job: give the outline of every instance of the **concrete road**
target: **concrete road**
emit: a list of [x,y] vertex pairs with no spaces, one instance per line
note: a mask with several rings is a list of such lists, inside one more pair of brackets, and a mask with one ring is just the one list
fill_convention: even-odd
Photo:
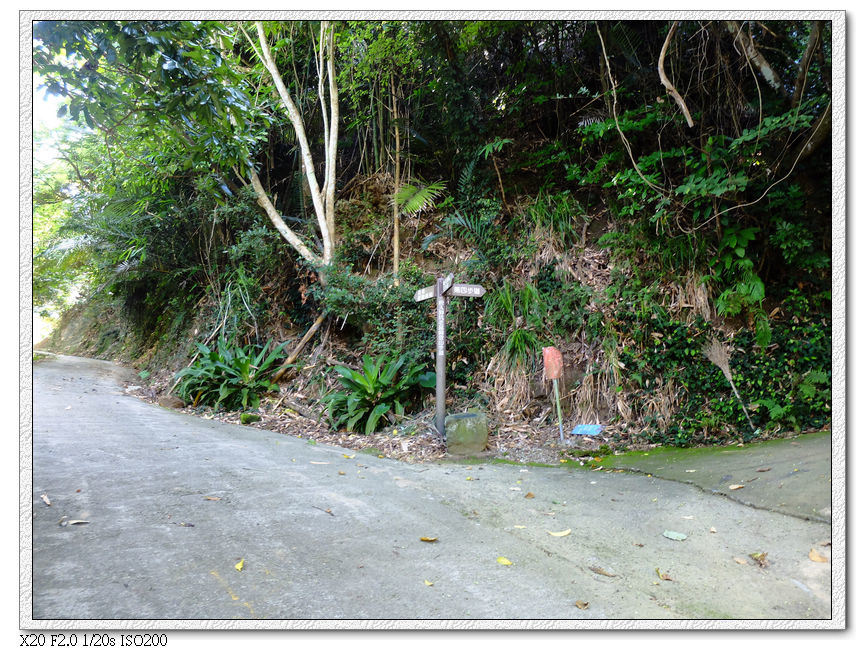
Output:
[[[32,621],[23,613],[22,627],[94,627],[94,620],[190,619],[189,627],[202,627],[204,620],[464,619],[497,620],[543,619],[578,622],[585,619],[827,619],[831,618],[830,563],[809,559],[811,548],[831,560],[829,524],[744,505],[689,484],[612,470],[590,471],[500,465],[409,465],[252,428],[228,425],[160,408],[123,394],[122,381],[137,379],[131,372],[106,362],[59,356],[34,366],[32,582]],[[749,555],[766,552],[763,568]],[[670,531],[686,535],[682,541],[664,536]]]

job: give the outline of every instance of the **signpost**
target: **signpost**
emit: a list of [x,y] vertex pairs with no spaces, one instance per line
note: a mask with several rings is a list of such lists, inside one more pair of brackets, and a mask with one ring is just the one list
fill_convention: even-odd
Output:
[[419,290],[414,295],[414,301],[419,302],[435,297],[436,301],[436,404],[435,427],[444,438],[445,406],[446,343],[446,322],[447,302],[452,297],[482,297],[486,292],[485,288],[479,285],[453,283],[453,273],[444,278],[437,278],[436,284]]

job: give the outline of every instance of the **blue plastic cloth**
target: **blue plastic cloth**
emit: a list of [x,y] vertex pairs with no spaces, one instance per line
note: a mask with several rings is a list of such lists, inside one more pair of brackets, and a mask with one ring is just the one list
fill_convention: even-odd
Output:
[[582,425],[578,425],[571,431],[571,435],[580,436],[594,436],[599,434],[603,429],[603,425],[595,424],[586,424]]

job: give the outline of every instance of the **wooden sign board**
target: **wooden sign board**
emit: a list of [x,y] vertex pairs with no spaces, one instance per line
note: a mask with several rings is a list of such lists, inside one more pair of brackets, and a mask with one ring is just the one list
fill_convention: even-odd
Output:
[[486,289],[480,285],[468,284],[454,284],[446,294],[448,296],[471,297],[481,297],[486,293]]
[[[449,289],[445,287],[444,294],[447,297],[481,297],[486,294],[486,289],[480,285],[468,284],[461,284],[452,284]],[[417,302],[423,301],[435,297],[435,285],[431,285],[415,292],[414,299]]]

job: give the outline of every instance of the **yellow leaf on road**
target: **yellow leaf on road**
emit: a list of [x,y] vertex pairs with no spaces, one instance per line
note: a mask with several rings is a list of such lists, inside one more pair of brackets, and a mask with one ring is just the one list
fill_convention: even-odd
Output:
[[669,581],[673,581],[672,577],[670,577],[670,575],[666,573],[661,573],[659,568],[657,566],[655,570],[661,581],[662,580]]
[[525,498],[530,499],[536,498],[535,497],[534,493],[530,492],[528,492],[525,496]]
[[812,548],[809,553],[809,557],[812,561],[817,562],[823,563],[828,562],[828,559],[824,556],[820,554],[817,550]]
[[427,586],[433,586],[434,584],[433,582],[426,580],[424,580],[424,584]]
[[524,529],[527,527],[523,525],[514,525],[514,528],[519,529]]
[[587,609],[589,606],[589,602],[585,601],[575,601],[575,606],[580,609]]
[[235,569],[238,571],[242,571],[244,567],[244,559],[242,559],[235,565]]
[[559,537],[567,536],[571,533],[571,529],[567,529],[559,532],[545,531],[552,536]]
[[438,538],[436,537],[420,537],[420,541],[427,542],[436,542]]
[[741,484],[733,484],[729,486],[730,491],[731,490],[736,490],[741,489],[745,486]]
[[501,556],[497,558],[497,562],[500,564],[508,566],[513,564],[510,560],[505,557]]

